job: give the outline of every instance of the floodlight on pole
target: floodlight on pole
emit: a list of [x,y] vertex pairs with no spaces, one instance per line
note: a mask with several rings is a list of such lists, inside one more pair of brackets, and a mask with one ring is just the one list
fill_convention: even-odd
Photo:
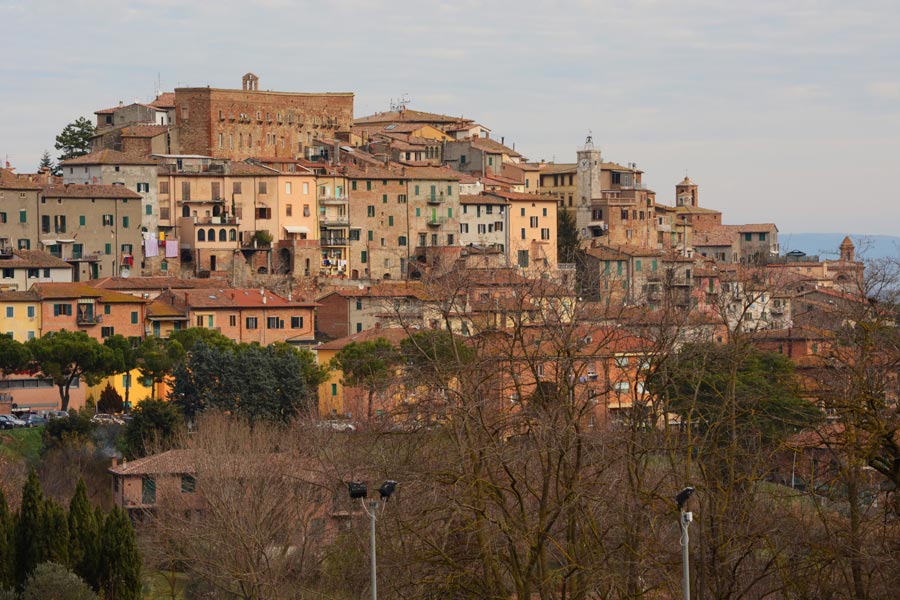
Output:
[[689,542],[688,527],[692,520],[692,513],[685,510],[685,505],[696,490],[692,487],[688,486],[683,489],[676,495],[675,499],[679,512],[679,523],[681,530],[681,538],[680,543],[682,548],[683,570],[683,596],[684,600],[690,600],[690,579],[689,556]]
[[[377,571],[376,548],[376,515],[379,504],[378,500],[366,500],[368,493],[367,485],[363,482],[349,482],[348,489],[351,500],[359,499],[365,513],[370,517],[370,556],[371,578],[371,600],[377,600]],[[387,480],[378,488],[379,496],[385,505],[398,486],[396,480]]]

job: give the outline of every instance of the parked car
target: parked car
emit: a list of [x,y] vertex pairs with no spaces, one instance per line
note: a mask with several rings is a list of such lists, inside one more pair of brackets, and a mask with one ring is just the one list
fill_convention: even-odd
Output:
[[99,413],[94,415],[91,419],[92,422],[102,425],[124,425],[124,421],[118,417],[114,415],[102,413]]
[[5,419],[6,415],[0,415],[0,430],[7,430],[12,429],[15,427],[14,423],[10,420]]
[[22,420],[12,415],[0,415],[0,419],[4,419],[14,427],[25,427],[26,423]]
[[25,421],[27,427],[34,427],[44,425],[48,422],[47,418],[37,414],[31,413],[26,415],[22,415],[22,420]]
[[66,411],[62,410],[52,410],[47,412],[45,416],[49,419],[60,418],[68,418],[70,414]]
[[338,420],[325,420],[317,422],[317,427],[324,429],[328,429],[341,432],[353,432],[357,430],[354,424],[348,421]]

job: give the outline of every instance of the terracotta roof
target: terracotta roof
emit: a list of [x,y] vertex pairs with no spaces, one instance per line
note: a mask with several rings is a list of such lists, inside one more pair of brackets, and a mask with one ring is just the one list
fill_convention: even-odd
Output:
[[365,297],[380,298],[413,297],[422,300],[429,299],[423,285],[409,282],[399,282],[397,283],[383,283],[378,285],[366,287],[362,289],[355,287],[342,288],[334,290],[319,297],[319,301],[332,294],[336,294],[342,297],[355,298]]
[[540,166],[540,172],[542,175],[547,174],[575,173],[577,170],[577,163],[548,163]]
[[325,343],[316,346],[313,350],[340,350],[352,343],[358,343],[383,338],[387,340],[397,347],[402,340],[410,337],[410,333],[405,329],[397,327],[373,327],[357,333]]
[[45,186],[41,182],[41,178],[36,174],[16,174],[12,168],[0,168],[0,188],[4,189],[23,190],[34,190],[41,189]]
[[64,161],[60,163],[61,166],[82,165],[99,165],[103,164],[120,165],[156,165],[158,161],[144,156],[120,152],[112,149],[104,149],[102,150]]
[[41,194],[43,197],[56,198],[102,198],[125,199],[142,199],[141,195],[122,186],[118,185],[94,185],[66,184],[64,185],[50,186],[43,188]]
[[121,135],[124,137],[154,137],[169,132],[169,126],[164,125],[146,124],[141,125],[128,125],[121,130]]
[[512,201],[527,201],[534,202],[543,201],[557,203],[559,199],[549,196],[502,190],[490,190],[483,193],[497,196]]
[[613,247],[607,246],[599,246],[587,249],[586,252],[591,256],[601,259],[615,259],[623,256],[642,257],[663,256],[663,251],[656,249],[649,249],[631,245],[622,245]]
[[95,111],[94,110],[94,114],[113,114],[118,110],[124,107],[124,104],[121,104],[114,107],[102,109]]
[[147,305],[147,317],[152,320],[154,319],[175,320],[186,320],[187,318],[184,312],[171,304],[162,300],[155,300]]
[[231,163],[231,175],[246,176],[279,176],[279,171],[259,165],[250,164],[241,161]]
[[108,290],[97,289],[86,283],[34,283],[31,288],[42,299],[92,297],[106,303],[131,303],[144,304],[144,300],[135,296]]
[[13,258],[7,259],[0,259],[0,267],[5,268],[71,268],[72,265],[46,252],[38,250],[13,250]]
[[435,180],[449,180],[456,181],[460,180],[460,173],[447,167],[423,166],[405,166],[400,170],[407,178],[412,179]]
[[480,194],[478,195],[460,195],[460,204],[465,205],[509,205],[508,201],[495,195]]
[[0,302],[38,302],[41,300],[34,291],[30,289],[26,291],[6,291],[0,292]]
[[693,181],[687,176],[685,176],[683,180],[678,184],[676,185],[681,186],[691,186],[695,185]]
[[730,246],[737,241],[737,235],[735,231],[726,226],[722,226],[702,231],[695,231],[693,234],[692,244],[695,246]]
[[760,224],[744,224],[735,226],[739,232],[764,232],[777,231],[777,226],[773,223],[764,223]]
[[90,285],[96,288],[122,291],[133,290],[137,291],[152,290],[181,289],[196,289],[200,288],[207,289],[211,287],[223,287],[228,285],[225,279],[189,279],[167,276],[157,276],[155,277],[108,277],[89,281]]
[[191,473],[195,472],[195,451],[182,449],[180,450],[171,450],[132,461],[123,461],[120,465],[110,468],[109,472],[118,475],[133,475],[137,476],[144,475]]
[[402,111],[392,111],[379,113],[355,119],[353,124],[382,123],[388,123],[396,121],[400,122],[404,121],[415,122],[449,124],[469,121],[460,117],[456,117],[434,113],[407,109]]
[[174,92],[166,92],[159,95],[150,105],[157,108],[167,109],[175,107],[175,99],[176,97]]
[[470,143],[475,148],[490,153],[506,154],[510,156],[518,157],[523,156],[516,151],[490,138],[473,138],[473,139],[456,142],[454,143]]
[[681,214],[722,214],[721,211],[716,210],[697,206],[698,207],[687,206],[681,205],[683,206],[675,206],[676,213]]
[[178,290],[177,292],[168,292],[159,298],[164,301],[174,300],[177,305],[186,305],[192,309],[215,308],[281,308],[314,307],[319,305],[313,302],[288,300],[281,296],[269,291],[262,293],[259,288],[237,289],[224,289],[213,288],[205,289]]

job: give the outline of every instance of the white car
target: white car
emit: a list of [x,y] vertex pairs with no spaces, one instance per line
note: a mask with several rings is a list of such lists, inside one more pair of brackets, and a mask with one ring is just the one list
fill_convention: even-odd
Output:
[[92,422],[102,425],[124,425],[124,421],[116,416],[114,415],[102,413],[96,413],[91,419]]

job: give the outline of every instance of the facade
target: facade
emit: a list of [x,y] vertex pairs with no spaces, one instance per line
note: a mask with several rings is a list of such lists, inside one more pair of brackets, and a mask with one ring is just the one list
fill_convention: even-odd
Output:
[[0,250],[0,290],[9,291],[26,291],[33,283],[44,282],[73,282],[73,270],[72,265],[45,252],[36,250],[14,250],[9,248]]
[[504,163],[518,163],[523,161],[522,155],[501,143],[489,138],[473,138],[464,140],[446,142],[443,147],[443,157],[444,163],[461,172],[468,173],[479,173],[483,175],[502,175]]
[[459,243],[463,246],[470,246],[482,248],[496,248],[505,254],[507,246],[507,212],[509,208],[509,201],[497,196],[488,194],[481,195],[466,195],[460,197],[459,234]]
[[240,160],[256,157],[288,157],[305,156],[305,148],[313,144],[313,140],[322,137],[333,137],[337,131],[349,131],[353,122],[353,93],[299,93],[260,91],[258,76],[248,72],[242,79],[242,89],[192,88],[179,88],[175,90],[175,112],[179,133],[179,153],[203,155]]
[[408,179],[407,183],[408,197],[408,233],[402,234],[405,239],[399,240],[408,246],[414,244],[416,260],[421,263],[429,248],[460,246],[459,220],[460,214],[459,178],[457,173],[447,168],[419,167],[406,167],[401,170]]
[[535,275],[542,275],[555,273],[557,266],[557,217],[558,203],[553,197],[519,193],[494,191],[488,194],[502,198],[509,202],[507,213],[507,253],[510,263]]
[[108,337],[118,334],[127,338],[140,339],[144,337],[146,300],[132,295],[95,288],[85,283],[35,283],[31,289],[41,303],[40,327],[38,337],[60,330],[82,331],[101,342]]
[[354,279],[401,279],[405,277],[411,256],[409,236],[409,212],[407,179],[397,171],[382,167],[356,166],[346,166],[346,177],[350,185],[349,195],[350,267],[350,277]]
[[67,184],[47,187],[41,190],[35,216],[39,231],[34,242],[52,255],[72,263],[75,268],[73,276],[75,281],[84,281],[104,276],[115,276],[139,269],[142,259],[142,195],[121,185],[95,185]]
[[[314,341],[316,303],[293,300],[290,296],[286,298],[263,289],[212,289],[167,291],[160,295],[156,302],[161,302],[169,305],[187,317],[186,326],[213,329],[238,343],[257,343],[264,345],[279,342],[300,345],[310,344]],[[155,309],[154,317],[162,316],[162,312]]]
[[33,291],[0,291],[0,332],[9,336],[19,342],[23,343],[40,335],[41,329],[41,300]]
[[320,254],[319,274],[330,276],[348,276],[351,269],[350,244],[349,195],[349,184],[345,176],[334,170],[330,169],[317,176],[316,180],[319,232]]
[[0,245],[4,250],[15,249],[25,250],[40,249],[37,243],[39,223],[38,214],[40,193],[47,182],[47,178],[37,175],[17,175],[13,169],[0,168]]
[[327,339],[341,338],[377,327],[387,327],[400,323],[425,325],[428,312],[426,306],[427,295],[423,286],[417,283],[391,282],[361,289],[355,288],[344,288],[327,293],[317,299],[319,320],[317,326],[317,332]]
[[157,161],[148,157],[127,154],[113,150],[105,149],[60,163],[64,184],[91,184],[120,185],[141,195],[141,230],[156,238],[159,219],[159,210],[157,194]]

